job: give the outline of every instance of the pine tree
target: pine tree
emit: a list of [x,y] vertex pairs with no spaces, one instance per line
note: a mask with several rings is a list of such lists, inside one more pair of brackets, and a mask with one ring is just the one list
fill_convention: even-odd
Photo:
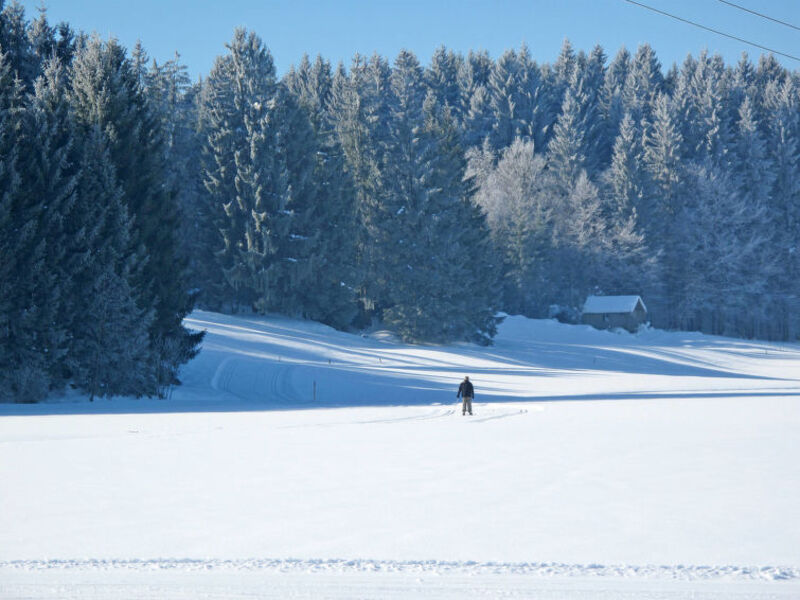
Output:
[[559,106],[563,101],[563,96],[564,92],[567,88],[577,66],[577,59],[575,51],[570,41],[565,38],[556,61],[553,65],[552,73],[553,77],[552,84],[554,88],[554,98]]
[[[310,275],[304,288],[295,292],[303,295],[298,304],[305,316],[341,328],[348,326],[356,315],[355,288],[357,281],[355,259],[355,241],[358,231],[355,225],[354,188],[346,168],[344,153],[338,141],[328,107],[331,100],[332,76],[329,64],[318,57],[312,66],[306,57],[301,63],[297,71],[288,75],[285,82],[304,113],[297,126],[288,128],[296,133],[289,139],[301,141],[296,131],[305,131],[305,122],[311,125],[311,132],[305,149],[299,144],[292,151],[313,159],[313,171],[309,176],[306,199],[295,209],[301,221],[293,237],[295,246],[304,243],[306,252],[305,267]],[[296,160],[297,165],[303,164],[303,160]],[[290,163],[296,162],[287,154]]]
[[356,221],[359,226],[353,237],[356,242],[357,294],[362,310],[359,320],[364,325],[385,305],[386,299],[375,235],[379,230],[382,217],[381,180],[390,121],[390,69],[385,60],[375,55],[369,61],[356,54],[349,75],[340,64],[333,78],[330,105],[331,118],[346,161],[346,171],[354,187]]
[[606,265],[605,249],[608,244],[606,223],[602,216],[600,196],[596,186],[589,181],[585,171],[581,171],[571,184],[567,195],[556,207],[556,225],[554,235],[554,249],[549,262],[550,278],[556,281],[558,304],[568,307],[573,311],[577,311],[588,294],[602,284]]
[[515,137],[522,135],[522,128],[520,110],[520,97],[518,84],[519,76],[519,64],[516,52],[512,50],[508,50],[497,60],[492,71],[489,82],[490,101],[492,110],[493,126],[489,139],[495,151],[501,150],[509,146]]
[[605,130],[601,138],[601,144],[598,150],[598,158],[602,164],[607,164],[611,159],[612,150],[625,114],[623,103],[623,93],[625,82],[631,67],[631,55],[623,46],[608,66],[605,75],[602,88],[599,92],[599,109]]
[[15,76],[19,78],[28,93],[32,90],[33,83],[39,72],[39,66],[28,36],[28,24],[25,18],[25,12],[23,6],[15,1],[4,7],[4,0],[0,4],[0,51],[6,54],[6,60]]
[[[207,141],[205,179],[224,244],[219,256],[223,272],[237,302],[261,311],[284,310],[293,303],[291,288],[297,259],[290,247],[293,234],[299,241],[307,236],[293,231],[302,214],[314,153],[308,146],[312,132],[307,117],[304,122],[298,110],[286,107],[291,98],[279,89],[272,57],[258,36],[238,28],[229,47],[229,54],[217,62],[208,82],[209,90],[205,102]],[[293,148],[289,130],[293,118],[295,126],[303,125],[304,133],[297,132],[297,149]]]
[[731,142],[732,113],[728,108],[728,78],[720,57],[710,57],[704,50],[697,60],[689,56],[685,62],[677,81],[677,91],[675,95],[677,119],[681,126],[681,132],[684,142],[684,153],[686,158],[699,161],[709,160],[723,168],[727,160],[727,149]]
[[767,153],[769,161],[773,166],[775,176],[768,205],[773,246],[777,254],[777,261],[781,268],[770,285],[776,299],[772,320],[780,325],[773,335],[782,339],[797,339],[800,334],[800,283],[800,249],[797,242],[800,236],[800,152],[797,139],[800,134],[800,117],[798,113],[797,85],[789,79],[780,84],[777,76],[768,84],[764,93],[765,108],[770,116],[767,122]]
[[[475,110],[480,106],[482,112],[479,114],[489,113],[488,85],[494,64],[487,51],[475,52],[471,50],[458,69],[458,84],[461,106],[458,112],[461,116],[460,125],[463,131],[462,140],[467,147],[480,145],[491,129],[488,119],[484,121]],[[480,88],[483,98],[476,101],[474,97]]]
[[562,190],[568,190],[572,188],[581,172],[585,170],[587,159],[587,148],[586,131],[582,117],[579,103],[575,96],[575,92],[571,87],[566,90],[561,113],[554,129],[553,137],[548,147],[548,164]]
[[429,68],[425,72],[425,79],[427,87],[435,96],[437,104],[448,107],[452,117],[457,123],[461,123],[464,104],[461,94],[461,88],[459,84],[459,72],[463,69],[464,60],[463,56],[441,46],[434,51]]
[[658,95],[663,92],[663,75],[661,71],[661,65],[651,47],[647,44],[643,44],[636,51],[623,90],[623,110],[630,113],[635,122],[639,123],[650,120],[655,101]]
[[683,236],[687,239],[681,292],[677,297],[676,316],[677,326],[687,329],[698,329],[710,333],[752,337],[765,318],[767,284],[776,267],[769,255],[769,239],[766,226],[766,208],[754,198],[744,198],[724,171],[701,168],[692,174],[694,205],[681,215]]
[[544,157],[534,153],[533,142],[516,140],[503,153],[495,168],[481,184],[476,197],[477,202],[485,212],[492,239],[503,259],[503,299],[505,311],[539,317],[547,315],[547,307],[555,297],[554,284],[549,278],[548,265],[552,255],[555,220],[555,210],[552,177],[547,173]]
[[640,215],[650,247],[656,252],[660,252],[663,271],[664,298],[659,311],[667,327],[675,326],[682,301],[683,278],[686,272],[685,260],[688,253],[685,236],[686,232],[681,223],[687,199],[685,167],[682,161],[682,138],[677,127],[673,105],[666,95],[660,94],[655,102],[651,121],[645,133],[643,158],[647,171],[646,201],[642,203]]
[[24,278],[16,284],[17,290],[25,290],[30,311],[36,314],[35,333],[36,344],[53,384],[61,384],[69,334],[69,318],[66,313],[68,285],[74,266],[69,260],[68,249],[72,241],[68,227],[69,221],[75,218],[77,176],[79,171],[74,126],[66,95],[65,72],[54,56],[46,64],[43,75],[35,82],[35,92],[30,105],[20,146],[21,179],[20,212],[34,228],[30,246],[17,249],[22,265],[20,275]]
[[137,304],[142,310],[156,309],[150,330],[150,346],[160,350],[155,367],[160,385],[170,385],[176,381],[177,367],[195,354],[203,334],[192,334],[182,326],[183,317],[191,310],[192,302],[185,283],[185,266],[179,258],[175,234],[178,214],[174,191],[164,185],[167,179],[163,162],[165,141],[160,132],[158,115],[150,104],[140,83],[140,77],[126,57],[124,49],[114,40],[104,43],[95,37],[85,42],[74,59],[71,72],[71,102],[79,126],[85,131],[98,124],[109,140],[109,149],[116,176],[123,193],[123,202],[134,220],[131,236],[132,250],[146,258],[140,272],[131,274],[131,286],[137,296]]
[[140,254],[130,252],[132,223],[123,201],[123,190],[117,183],[108,142],[99,125],[95,124],[86,130],[82,150],[81,167],[77,188],[77,210],[67,226],[72,239],[68,250],[71,255],[72,268],[66,315],[70,320],[70,341],[67,365],[75,384],[93,398],[99,396],[155,394],[158,383],[158,364],[160,349],[153,348],[149,336],[155,310],[137,307],[135,292],[128,283],[142,267]]
[[641,134],[637,129],[630,115],[626,114],[621,122],[618,135],[614,144],[611,165],[605,177],[608,188],[608,197],[607,206],[608,214],[617,221],[624,221],[638,214],[645,197],[645,183],[642,163],[643,151],[641,144]]
[[430,193],[427,180],[432,176],[433,142],[429,135],[423,134],[423,104],[426,94],[422,69],[414,55],[407,51],[400,51],[391,73],[391,115],[388,134],[383,149],[384,156],[380,176],[380,186],[372,202],[367,230],[374,246],[372,264],[372,269],[376,276],[373,283],[376,297],[387,321],[396,326],[402,335],[408,338],[419,336],[424,326],[420,321],[423,317],[420,308],[423,303],[415,296],[424,284],[422,280],[429,272],[420,263],[427,262],[426,251],[431,241],[429,236],[421,236],[419,231]]
[[49,384],[41,357],[25,334],[35,325],[35,319],[26,311],[27,303],[16,286],[26,262],[30,264],[34,257],[22,255],[22,250],[32,237],[32,227],[26,226],[20,211],[21,180],[19,147],[17,141],[22,135],[25,112],[23,104],[24,89],[6,54],[0,54],[0,400],[36,401],[46,394]]
[[47,10],[43,6],[39,8],[39,17],[28,26],[28,38],[31,46],[31,50],[35,58],[38,67],[36,72],[40,72],[45,62],[56,55],[56,30],[49,25],[47,18]]
[[[454,123],[447,107],[439,107],[433,93],[425,94],[421,70],[415,56],[407,52],[400,52],[391,75],[394,101],[383,183],[382,221],[377,233],[384,264],[389,267],[385,273],[389,303],[383,313],[385,321],[394,327],[404,339],[440,341],[463,339],[487,343],[496,330],[492,297],[486,287],[480,287],[483,268],[488,267],[486,254],[480,254],[486,243],[481,244],[482,216],[469,201],[468,193],[463,180],[465,165]],[[472,296],[464,295],[463,289],[477,290]]]
[[465,124],[464,128],[463,139],[465,146],[470,147],[477,147],[482,146],[484,142],[489,143],[491,133],[494,123],[490,94],[486,87],[481,85],[476,88],[471,96],[469,105],[465,113],[464,120]]

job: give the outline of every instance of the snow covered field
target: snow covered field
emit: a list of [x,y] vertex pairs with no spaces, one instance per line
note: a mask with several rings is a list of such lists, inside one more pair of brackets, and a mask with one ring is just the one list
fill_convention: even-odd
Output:
[[[167,400],[67,398],[42,405],[0,405],[0,598],[450,598],[637,599],[800,599],[800,346],[655,331],[626,335],[509,316],[493,346],[407,346],[380,334],[363,337],[336,332],[321,325],[281,318],[233,317],[198,311],[187,322],[208,332],[202,353],[183,371],[184,384]],[[476,383],[475,416],[462,417],[454,393],[465,373]]]

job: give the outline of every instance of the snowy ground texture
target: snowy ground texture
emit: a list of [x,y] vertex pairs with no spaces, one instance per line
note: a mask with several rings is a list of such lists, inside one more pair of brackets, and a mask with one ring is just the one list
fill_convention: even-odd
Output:
[[[202,353],[183,371],[184,384],[167,400],[65,398],[42,405],[0,405],[0,598],[512,598],[630,600],[747,598],[756,600],[800,598],[800,347],[652,330],[633,335],[509,316],[493,346],[407,346],[379,333],[364,337],[340,333],[317,324],[280,318],[239,318],[197,311],[187,324],[208,332]],[[475,416],[462,417],[454,393],[465,373],[476,385]]]

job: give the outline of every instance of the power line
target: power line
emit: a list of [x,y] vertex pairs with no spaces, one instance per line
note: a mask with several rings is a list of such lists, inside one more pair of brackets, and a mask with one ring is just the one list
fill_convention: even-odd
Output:
[[624,0],[624,1],[641,7],[657,13],[674,19],[679,21],[699,28],[758,48],[796,61],[800,62],[800,57],[794,56],[738,37],[697,23],[641,3],[634,0]]
[[796,26],[792,24],[769,16],[747,8],[730,1],[726,0],[717,0],[720,2],[738,9],[752,14],[771,21],[781,24],[794,29],[800,31],[800,27]]

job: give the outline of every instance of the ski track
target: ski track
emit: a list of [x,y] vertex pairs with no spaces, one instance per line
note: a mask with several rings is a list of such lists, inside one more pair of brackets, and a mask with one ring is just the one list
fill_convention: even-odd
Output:
[[0,571],[21,571],[26,572],[49,571],[67,572],[71,571],[94,572],[129,571],[140,572],[163,571],[188,572],[220,571],[233,572],[253,572],[279,574],[301,573],[336,574],[377,573],[478,576],[491,575],[520,575],[549,578],[558,577],[620,578],[631,579],[697,581],[800,581],[800,567],[776,566],[705,566],[683,565],[612,565],[590,564],[477,562],[473,561],[329,559],[159,559],[60,559],[0,561]]
[[143,560],[36,560],[0,562],[0,598],[19,600],[164,600],[301,598],[314,599],[377,599],[384,600],[416,598],[429,600],[535,598],[539,600],[793,600],[800,592],[800,569],[775,567],[691,566],[574,565],[557,563],[496,563],[424,561],[259,559],[239,560],[161,559]]

